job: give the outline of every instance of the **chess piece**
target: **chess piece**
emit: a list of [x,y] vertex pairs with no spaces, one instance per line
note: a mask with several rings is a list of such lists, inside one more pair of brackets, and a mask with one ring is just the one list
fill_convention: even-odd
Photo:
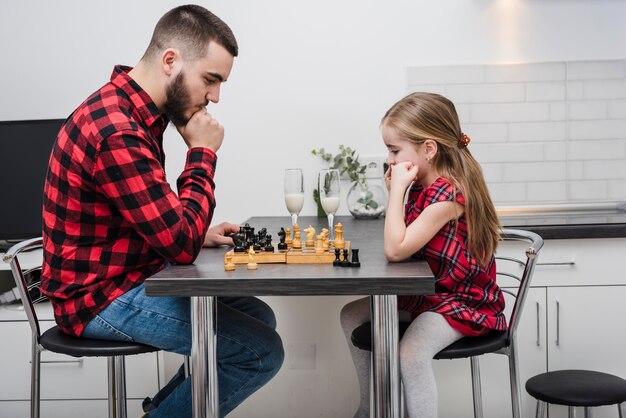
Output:
[[323,234],[320,234],[316,236],[316,240],[315,251],[316,254],[320,254],[325,252],[324,247],[324,238]]
[[307,233],[305,244],[306,248],[311,248],[315,246],[315,242],[314,240],[316,231],[315,230],[310,224],[309,227],[303,230]]
[[255,246],[255,251],[258,251],[263,250],[266,242],[267,229],[262,227],[256,235]]
[[249,223],[246,223],[242,228],[245,235],[246,247],[247,248],[253,243],[254,237],[254,228],[249,225]]
[[228,252],[225,257],[226,258],[226,262],[224,266],[225,271],[231,271],[235,270],[236,266],[235,265],[232,261],[233,254],[230,252]]
[[262,242],[260,237],[257,235],[255,235],[253,239],[252,245],[255,252],[256,251],[260,251],[262,247],[261,246]]
[[300,228],[299,228],[298,224],[294,224],[294,236],[292,244],[291,243],[293,249],[300,250],[302,249],[301,236]]
[[246,248],[246,243],[245,234],[241,229],[240,232],[234,234],[232,237],[234,245],[234,252],[245,252]]
[[341,267],[350,267],[349,254],[349,250],[344,248],[343,251],[343,259],[341,262]]
[[337,223],[335,227],[335,235],[334,246],[335,248],[344,249],[345,245],[345,242],[343,236],[343,226],[341,223]]
[[335,259],[333,262],[333,266],[337,267],[341,266],[341,262],[340,258],[341,250],[337,248],[336,247],[334,252],[335,254]]
[[291,229],[292,228],[288,227],[286,229],[286,239],[285,241],[288,247],[292,247],[293,240],[292,239]]
[[360,267],[359,254],[359,249],[354,248],[354,249],[351,250],[352,254],[352,258],[350,263],[350,267]]
[[265,243],[264,250],[267,252],[273,253],[274,252],[274,248],[271,241],[272,240],[272,236],[268,234],[268,235],[265,236]]
[[286,236],[286,232],[284,228],[282,226],[281,229],[278,233],[279,238],[280,242],[278,244],[278,250],[283,251],[288,249],[288,246],[286,242],[285,243]]
[[258,267],[257,263],[254,261],[254,257],[255,253],[253,246],[250,246],[248,253],[248,258],[247,269],[250,270],[256,270]]
[[327,228],[323,228],[322,230],[323,240],[323,247],[325,251],[329,251],[330,245],[329,235],[329,231]]

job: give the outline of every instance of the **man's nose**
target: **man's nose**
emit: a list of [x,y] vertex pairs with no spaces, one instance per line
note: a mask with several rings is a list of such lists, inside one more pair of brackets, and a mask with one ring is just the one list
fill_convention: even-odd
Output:
[[208,93],[207,91],[206,99],[208,102],[217,103],[219,102],[220,89],[218,85],[215,87],[209,88]]

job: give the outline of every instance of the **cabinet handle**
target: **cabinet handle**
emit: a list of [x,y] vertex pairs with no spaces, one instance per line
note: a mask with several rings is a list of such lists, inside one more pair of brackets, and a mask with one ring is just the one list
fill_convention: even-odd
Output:
[[536,323],[537,334],[536,343],[537,347],[540,347],[540,307],[539,302],[536,302],[536,315],[537,325]]
[[568,265],[573,266],[575,265],[575,261],[566,261],[562,262],[539,262],[535,264],[537,265],[549,266],[553,266]]
[[558,299],[556,302],[556,346],[559,346],[560,342],[560,305]]
[[73,360],[41,360],[40,363],[43,364],[51,364],[70,363],[75,363],[81,365],[82,365],[83,361],[82,357],[81,359]]

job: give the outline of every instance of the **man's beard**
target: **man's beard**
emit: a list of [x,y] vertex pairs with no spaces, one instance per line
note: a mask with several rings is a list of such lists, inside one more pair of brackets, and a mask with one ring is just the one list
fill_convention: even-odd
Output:
[[191,99],[189,93],[185,87],[183,71],[182,70],[166,88],[166,100],[164,108],[164,113],[174,125],[180,127],[184,126],[188,123],[189,118],[185,116],[185,112],[190,106]]

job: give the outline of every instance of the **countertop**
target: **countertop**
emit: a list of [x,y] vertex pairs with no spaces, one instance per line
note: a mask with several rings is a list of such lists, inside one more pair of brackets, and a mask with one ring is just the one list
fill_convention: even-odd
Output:
[[498,214],[503,227],[525,229],[537,233],[544,239],[568,239],[591,238],[615,238],[626,237],[626,211],[622,205],[612,209],[602,209],[570,210],[566,208],[562,210],[554,209],[549,210],[529,209],[510,210]]

